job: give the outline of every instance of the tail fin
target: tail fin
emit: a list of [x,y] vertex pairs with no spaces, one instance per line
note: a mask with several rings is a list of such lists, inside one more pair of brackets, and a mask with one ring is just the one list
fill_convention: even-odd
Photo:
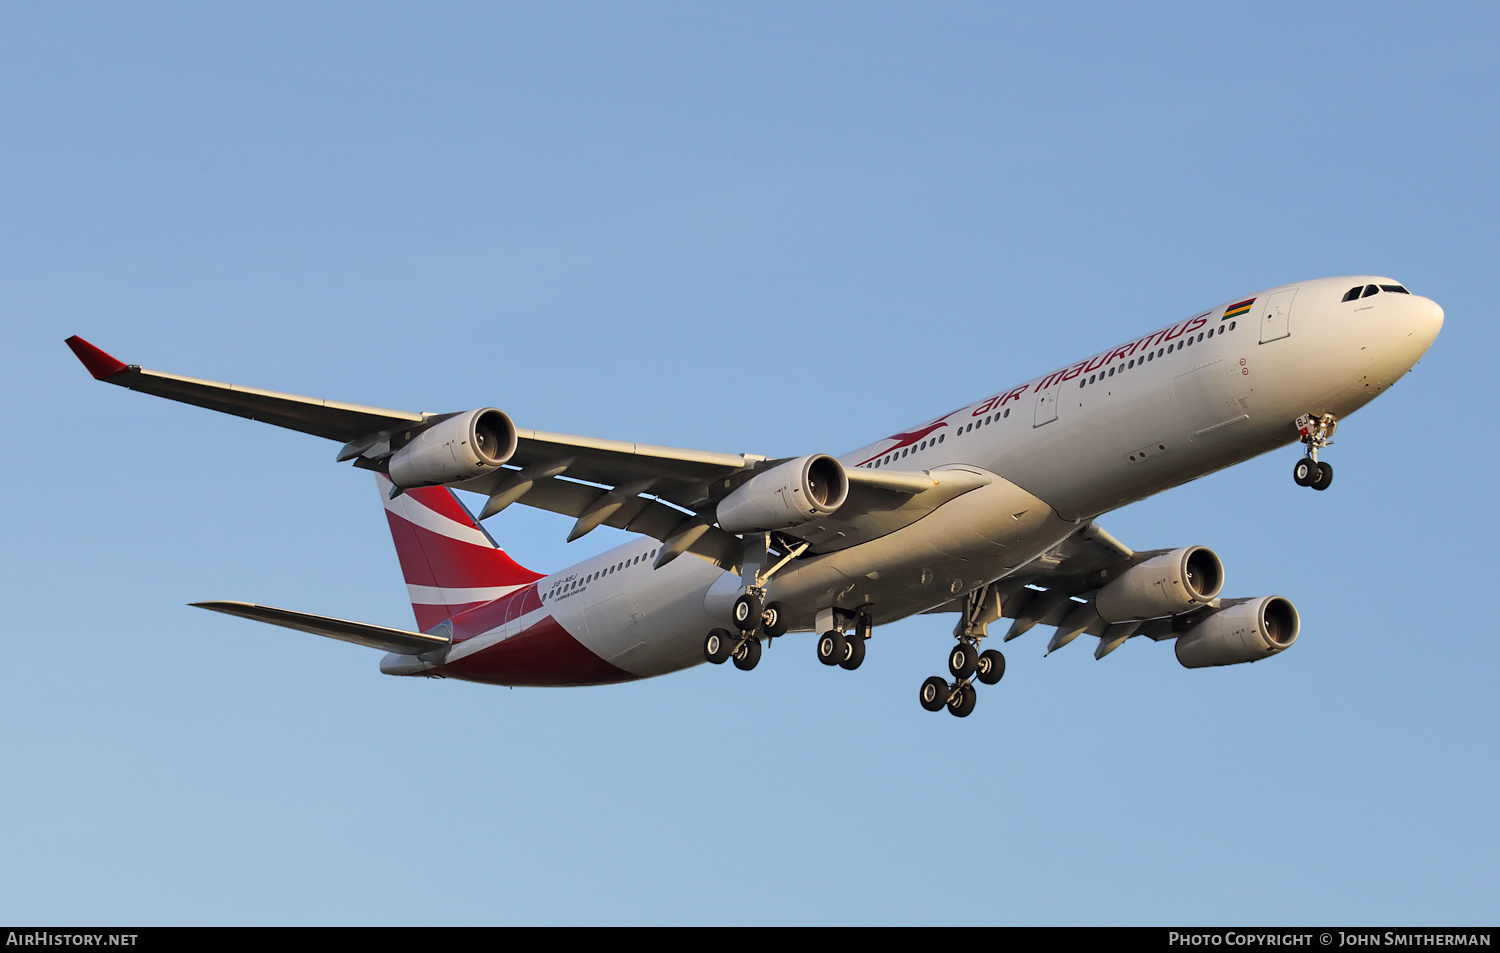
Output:
[[494,600],[543,576],[521,566],[500,549],[450,490],[444,487],[416,488],[390,500],[391,481],[384,474],[377,474],[377,481],[419,630],[425,631],[464,610]]

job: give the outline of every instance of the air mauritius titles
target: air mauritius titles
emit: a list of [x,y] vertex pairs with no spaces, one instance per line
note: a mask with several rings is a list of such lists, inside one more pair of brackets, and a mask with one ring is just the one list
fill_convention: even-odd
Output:
[[[1150,334],[1106,352],[1101,352],[1070,367],[1060,369],[1036,381],[993,396],[978,405],[971,415],[976,417],[988,414],[1018,399],[1029,390],[1039,392],[1106,367],[1115,361],[1123,361],[1160,345],[1168,344],[1207,325],[1210,312],[1199,315]],[[1256,299],[1252,298],[1229,306],[1220,321],[1246,314]]]

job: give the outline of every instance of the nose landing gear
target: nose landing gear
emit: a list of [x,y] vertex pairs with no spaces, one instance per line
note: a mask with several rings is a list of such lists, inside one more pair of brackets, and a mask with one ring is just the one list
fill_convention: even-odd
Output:
[[1308,447],[1308,454],[1294,466],[1294,481],[1300,486],[1310,487],[1319,491],[1327,489],[1333,478],[1333,469],[1331,465],[1317,460],[1319,450],[1330,445],[1337,426],[1337,419],[1334,414],[1327,413],[1319,415],[1305,414],[1298,418],[1296,423],[1301,441]]

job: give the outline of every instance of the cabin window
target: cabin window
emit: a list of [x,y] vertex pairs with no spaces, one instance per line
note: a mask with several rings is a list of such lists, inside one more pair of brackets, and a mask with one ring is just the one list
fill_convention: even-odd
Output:
[[1002,416],[1008,418],[1010,411],[1007,407]]
[[1108,372],[1108,376],[1114,376],[1116,368],[1112,367],[1111,367]]

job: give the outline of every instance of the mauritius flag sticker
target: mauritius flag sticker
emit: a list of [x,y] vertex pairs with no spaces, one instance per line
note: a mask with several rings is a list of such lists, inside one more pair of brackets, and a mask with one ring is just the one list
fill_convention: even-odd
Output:
[[1237,303],[1231,304],[1226,307],[1221,319],[1224,320],[1235,318],[1247,314],[1256,299],[1252,298]]

